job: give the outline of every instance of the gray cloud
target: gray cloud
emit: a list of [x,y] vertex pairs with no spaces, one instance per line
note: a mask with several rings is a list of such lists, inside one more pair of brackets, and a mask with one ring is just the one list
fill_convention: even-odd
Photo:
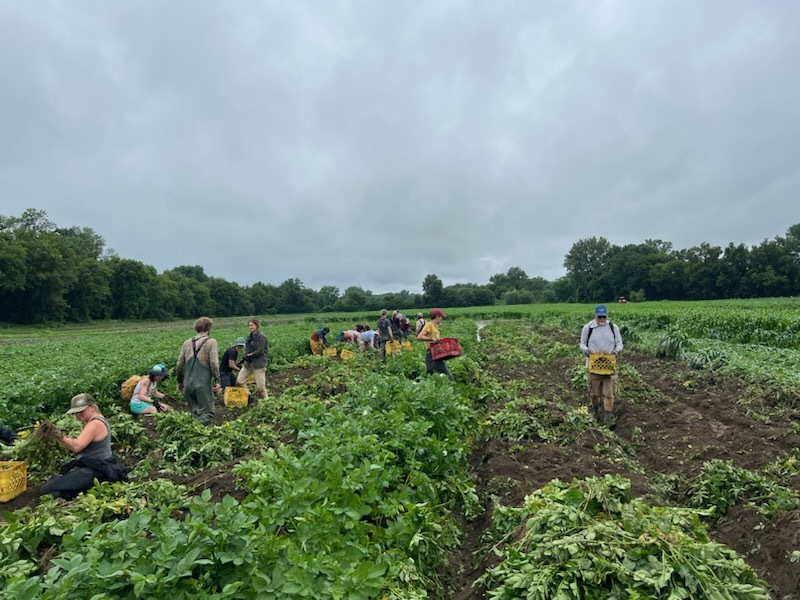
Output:
[[486,282],[491,275],[519,265],[530,275],[553,279],[563,274],[563,256],[578,239],[601,235],[620,245],[658,237],[683,248],[698,244],[756,243],[781,234],[799,219],[794,198],[800,187],[800,135],[799,4],[790,1],[510,2],[261,2],[31,3],[13,0],[0,4],[0,86],[0,184],[3,190],[2,214],[18,214],[28,207],[44,209],[59,226],[92,226],[119,254],[163,269],[198,263],[209,273],[245,284],[301,278],[309,287],[358,285],[376,292],[420,289],[425,274],[435,273],[446,282]]

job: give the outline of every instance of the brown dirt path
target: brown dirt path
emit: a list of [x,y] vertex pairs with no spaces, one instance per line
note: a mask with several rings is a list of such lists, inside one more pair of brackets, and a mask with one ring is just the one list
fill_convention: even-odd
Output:
[[[770,402],[752,387],[736,379],[693,370],[680,361],[666,361],[638,352],[626,352],[620,362],[629,366],[620,376],[620,398],[616,408],[618,420],[615,430],[623,449],[634,454],[623,461],[616,455],[602,456],[597,450],[606,440],[589,430],[567,446],[531,440],[511,443],[495,437],[475,445],[471,468],[486,511],[479,520],[465,525],[465,541],[449,570],[452,599],[473,600],[485,598],[485,590],[473,586],[476,579],[497,560],[481,551],[480,537],[491,524],[491,510],[496,502],[519,507],[526,495],[554,478],[565,480],[615,472],[631,479],[633,495],[649,496],[656,503],[651,478],[659,473],[675,479],[682,487],[698,474],[704,462],[714,459],[729,460],[741,467],[758,470],[800,445],[800,436],[789,431],[789,424],[799,418],[795,412],[781,419],[760,420],[746,414],[745,407],[766,407]],[[800,511],[779,514],[766,524],[755,509],[737,506],[722,521],[710,523],[712,535],[738,552],[772,588],[773,598],[800,599],[800,563],[792,561],[792,553],[800,549]],[[491,359],[485,369],[500,382],[513,382],[521,397],[532,395],[550,400],[556,398],[576,406],[587,401],[585,392],[572,387],[575,359],[561,358],[549,364],[515,365]],[[800,491],[800,477],[795,477],[791,487]],[[553,339],[564,342],[562,333],[552,332]]]

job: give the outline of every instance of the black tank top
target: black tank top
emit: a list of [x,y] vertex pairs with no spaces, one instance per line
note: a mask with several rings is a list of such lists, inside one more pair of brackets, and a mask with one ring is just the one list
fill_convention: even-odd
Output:
[[85,459],[107,460],[112,458],[110,425],[104,417],[96,416],[89,421],[98,420],[103,422],[107,430],[107,435],[104,439],[97,441],[93,441],[88,444],[80,454],[80,458]]

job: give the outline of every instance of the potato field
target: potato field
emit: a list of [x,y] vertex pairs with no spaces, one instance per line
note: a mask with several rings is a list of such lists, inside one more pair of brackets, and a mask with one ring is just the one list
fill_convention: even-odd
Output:
[[[317,326],[329,325],[332,335],[357,323],[375,324],[378,315],[332,313],[310,317],[267,317],[262,329],[269,339],[268,397],[247,408],[226,408],[220,399],[212,426],[193,421],[172,377],[159,387],[178,411],[134,418],[119,395],[120,382],[161,362],[173,372],[182,341],[193,335],[192,323],[106,324],[101,326],[0,331],[0,423],[20,433],[15,445],[0,447],[3,461],[26,461],[29,490],[0,505],[0,598],[339,599],[767,599],[800,599],[800,299],[752,301],[620,304],[609,307],[626,345],[619,359],[619,395],[614,429],[596,424],[587,411],[586,372],[577,339],[593,308],[585,305],[544,305],[449,309],[441,334],[461,339],[462,355],[448,362],[455,380],[425,375],[423,344],[386,360],[356,351],[352,359],[310,356],[307,338]],[[37,435],[36,423],[48,419],[69,435],[77,435],[81,423],[65,413],[72,395],[91,391],[112,426],[114,452],[132,469],[129,483],[101,483],[71,502],[38,496],[37,486],[54,475],[71,455]],[[218,322],[211,331],[222,351],[248,332],[245,318]]]

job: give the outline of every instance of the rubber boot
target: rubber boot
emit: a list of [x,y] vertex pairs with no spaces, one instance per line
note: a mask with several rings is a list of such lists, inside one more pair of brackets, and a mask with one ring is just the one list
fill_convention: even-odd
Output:
[[616,419],[611,411],[603,411],[603,423],[611,429],[615,424]]

